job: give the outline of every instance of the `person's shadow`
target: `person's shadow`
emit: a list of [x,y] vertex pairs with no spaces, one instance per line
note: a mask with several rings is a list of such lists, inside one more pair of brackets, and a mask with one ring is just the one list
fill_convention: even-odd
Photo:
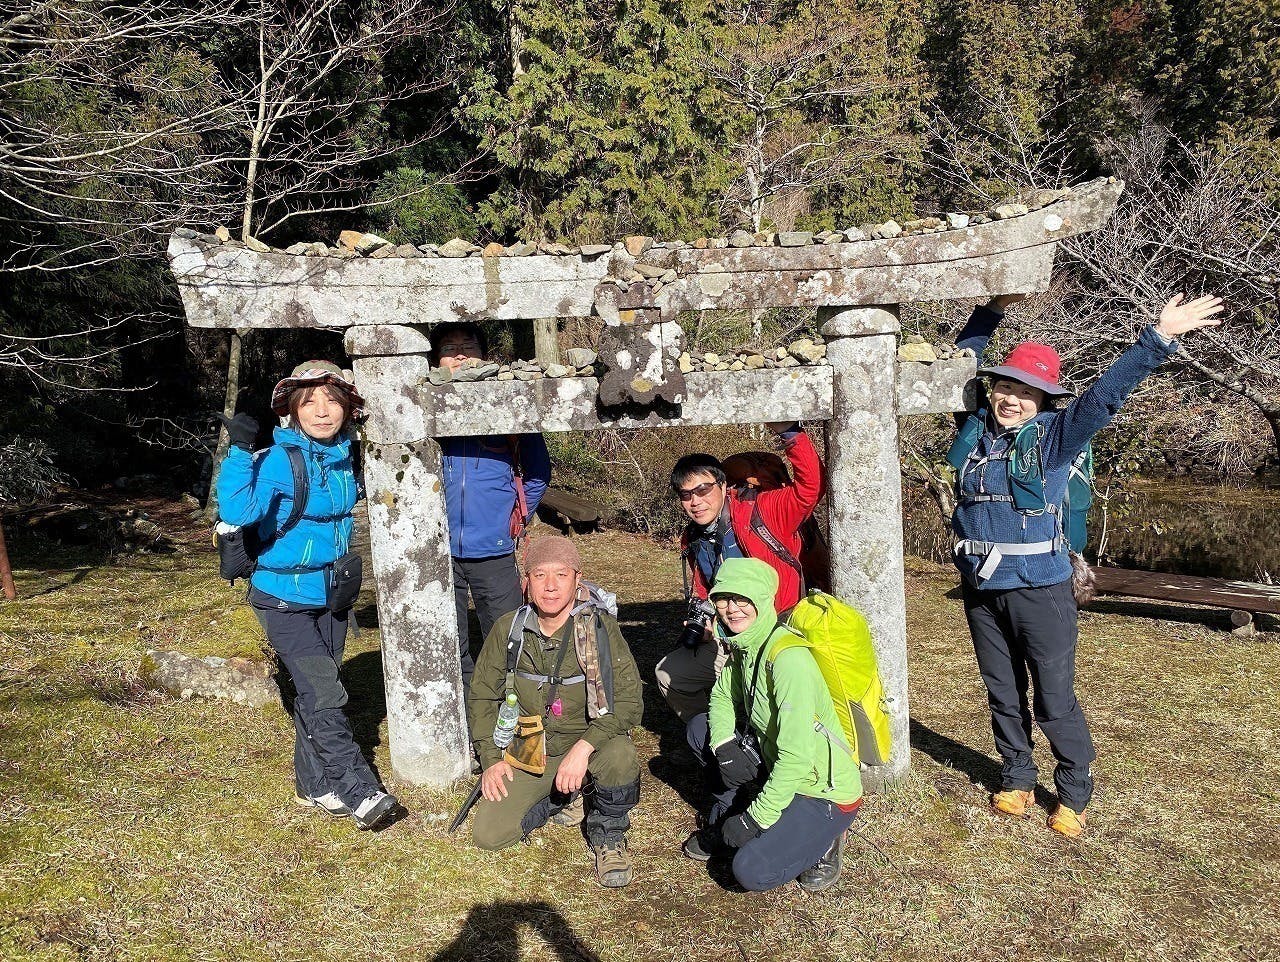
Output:
[[431,962],[471,962],[475,960],[498,960],[509,962],[521,958],[521,928],[526,926],[532,929],[551,947],[562,962],[601,962],[600,957],[579,938],[567,922],[553,906],[545,902],[498,902],[491,905],[477,906],[470,911],[459,933],[451,943],[432,956]]
[[643,704],[642,726],[658,738],[658,752],[648,763],[649,773],[673,789],[693,808],[700,808],[706,801],[701,772],[687,744],[684,725],[662,698],[654,677],[655,665],[675,647],[687,609],[685,602],[674,600],[626,603],[619,606],[619,622],[636,662],[642,684]]

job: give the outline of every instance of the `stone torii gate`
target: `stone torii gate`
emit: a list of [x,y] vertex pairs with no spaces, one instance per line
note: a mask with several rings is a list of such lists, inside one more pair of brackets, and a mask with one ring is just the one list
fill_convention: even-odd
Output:
[[[391,761],[396,776],[413,784],[444,785],[468,773],[468,760],[440,449],[435,439],[452,436],[762,422],[793,418],[826,421],[829,537],[834,593],[861,609],[870,625],[892,714],[894,749],[889,765],[864,773],[871,788],[905,774],[910,760],[898,416],[972,409],[975,360],[961,357],[931,364],[897,361],[898,304],[1047,290],[1058,241],[1099,227],[1113,212],[1122,184],[1102,178],[1075,190],[1047,191],[979,216],[958,215],[823,234],[736,235],[684,244],[633,236],[615,245],[574,249],[557,245],[478,248],[461,241],[417,248],[354,235],[339,249],[304,243],[282,252],[180,229],[170,240],[169,256],[191,326],[237,328],[346,328],[345,343],[370,414],[364,428],[364,461],[385,678]],[[486,380],[430,384],[427,328],[446,321],[591,316],[603,318],[599,366],[593,370],[512,368]],[[683,310],[815,307],[827,352],[819,364],[755,367],[690,362],[676,317]]]

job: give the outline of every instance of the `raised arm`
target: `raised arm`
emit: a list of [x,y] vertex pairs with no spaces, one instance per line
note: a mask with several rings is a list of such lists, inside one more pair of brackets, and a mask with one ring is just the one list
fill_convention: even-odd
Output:
[[767,425],[776,434],[794,478],[794,484],[758,494],[757,502],[763,519],[769,530],[781,533],[796,530],[804,520],[812,514],[825,489],[825,470],[810,437],[797,422],[785,422]]
[[1184,302],[1184,295],[1178,293],[1162,307],[1158,322],[1143,329],[1135,345],[1118,358],[1090,388],[1069,404],[1060,417],[1055,418],[1046,436],[1043,448],[1046,467],[1057,467],[1072,461],[1099,430],[1112,420],[1135,388],[1178,350],[1177,337],[1203,327],[1220,325],[1221,321],[1212,318],[1224,309],[1221,298],[1208,295]]
[[[983,358],[993,334],[1004,317],[1004,312],[1007,307],[1025,298],[1025,294],[1007,294],[994,296],[984,305],[977,305],[962,329],[957,335],[956,344],[958,348],[972,350],[980,368],[983,364]],[[979,380],[978,395],[978,407],[982,408],[986,405],[985,386]],[[969,414],[965,412],[958,412],[954,415],[957,428],[962,427]]]

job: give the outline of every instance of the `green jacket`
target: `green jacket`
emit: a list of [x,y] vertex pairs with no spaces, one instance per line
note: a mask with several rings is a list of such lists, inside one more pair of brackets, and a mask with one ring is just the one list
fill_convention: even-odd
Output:
[[838,804],[851,804],[863,795],[858,766],[843,749],[835,745],[816,727],[817,723],[836,734],[842,732],[827,686],[812,655],[806,648],[792,648],[781,653],[772,663],[768,659],[768,645],[792,630],[778,624],[773,605],[778,576],[769,565],[756,559],[733,558],[724,560],[710,594],[726,593],[748,597],[757,608],[757,621],[738,635],[727,634],[718,620],[715,632],[731,646],[730,657],[711,691],[709,714],[710,742],[713,749],[733,738],[738,718],[746,718],[748,695],[758,658],[762,658],[749,721],[758,738],[769,777],[747,812],[764,829],[774,824],[797,794],[823,799]]
[[[627,733],[641,721],[642,698],[638,672],[632,655],[614,618],[601,612],[601,618],[609,640],[613,672],[613,703],[609,712],[595,719],[588,719],[586,682],[559,686],[556,693],[564,708],[560,717],[546,712],[549,686],[516,676],[515,687],[522,715],[543,715],[549,757],[561,757],[581,738],[597,748],[609,738]],[[511,612],[498,619],[485,641],[471,681],[469,704],[472,740],[485,770],[503,757],[492,740],[499,709],[506,695],[506,643],[515,612]],[[556,637],[548,640],[538,631],[535,617],[524,630],[524,646],[516,669],[537,675],[554,675],[559,646],[567,646],[559,677],[569,677],[583,672],[572,639],[573,619],[568,620]]]

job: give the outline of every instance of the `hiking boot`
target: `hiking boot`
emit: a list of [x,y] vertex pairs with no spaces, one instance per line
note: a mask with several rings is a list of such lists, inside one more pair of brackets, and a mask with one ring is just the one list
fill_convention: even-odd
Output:
[[993,794],[990,801],[991,808],[997,812],[1014,817],[1025,818],[1029,816],[1034,806],[1034,790],[1006,789]]
[[797,880],[799,887],[806,892],[820,892],[834,885],[840,876],[842,869],[842,856],[847,834],[843,830],[827,851],[815,865],[801,873]]
[[295,794],[295,802],[298,806],[318,808],[335,817],[345,817],[353,814],[350,808],[347,807],[335,793],[330,792],[317,796],[306,796]]
[[1059,803],[1050,816],[1047,823],[1049,828],[1068,838],[1077,838],[1084,832],[1086,821],[1085,813],[1083,809],[1079,812]]
[[386,820],[395,810],[398,806],[398,801],[392,794],[378,791],[363,800],[356,808],[352,814],[358,828],[362,830],[372,829]]
[[713,858],[727,853],[728,849],[720,838],[718,834],[704,828],[691,834],[682,845],[682,853],[687,857],[695,861],[706,862]]
[[584,796],[579,792],[565,807],[551,816],[550,821],[554,824],[565,827],[573,827],[581,824],[585,817]]
[[592,846],[596,859],[597,877],[600,885],[611,888],[622,887],[630,883],[635,876],[625,837],[617,839],[609,839]]

